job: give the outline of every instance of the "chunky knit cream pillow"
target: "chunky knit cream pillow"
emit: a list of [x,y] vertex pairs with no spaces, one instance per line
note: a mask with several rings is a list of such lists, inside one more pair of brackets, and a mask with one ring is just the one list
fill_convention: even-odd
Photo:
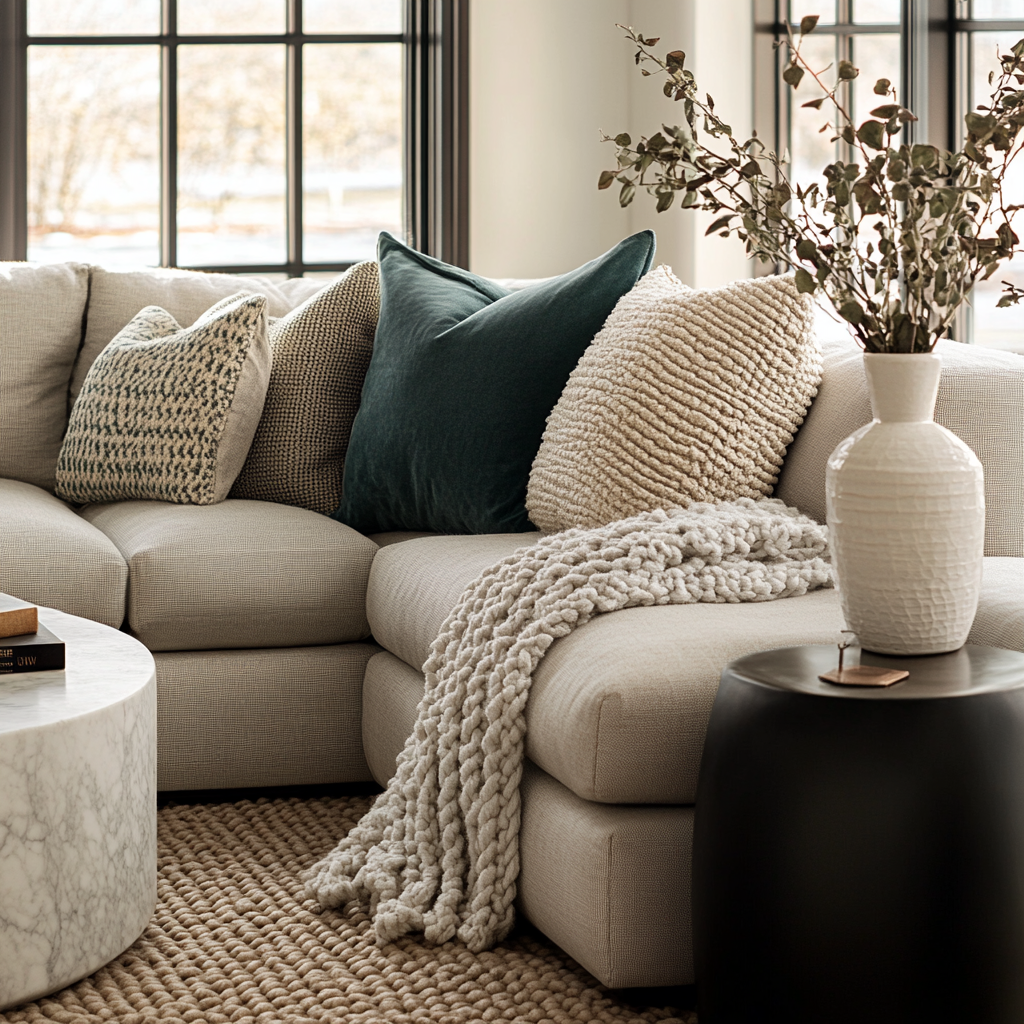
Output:
[[526,503],[531,520],[543,530],[599,526],[652,509],[771,495],[786,451],[815,394],[821,374],[821,355],[813,334],[813,305],[808,296],[799,294],[791,276],[755,278],[713,290],[690,290],[663,265],[647,275],[620,300],[572,374],[551,415],[531,472]]
[[188,328],[182,328],[168,312],[154,305],[142,309],[93,362],[71,414],[56,471],[57,496],[78,503],[141,499],[204,505],[224,500],[242,466],[260,419],[270,374],[265,296],[244,293],[219,301]]

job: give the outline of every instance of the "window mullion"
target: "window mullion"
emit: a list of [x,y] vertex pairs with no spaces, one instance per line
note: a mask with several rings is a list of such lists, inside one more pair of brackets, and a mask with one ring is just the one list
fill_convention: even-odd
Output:
[[[837,68],[839,62],[846,60],[855,63],[853,37],[849,32],[839,32],[836,41],[836,54]],[[853,109],[853,81],[845,80],[838,90],[840,101],[856,122],[860,114]],[[850,0],[839,0],[837,7],[837,25],[842,26],[849,26],[852,20]],[[854,146],[840,138],[839,144],[839,158],[846,163],[855,162],[857,151]]]
[[919,121],[907,123],[904,127],[903,138],[910,143],[923,142],[928,139],[930,122],[929,109],[929,0],[903,0],[901,7],[901,80],[900,101],[917,115]]
[[160,253],[162,266],[173,267],[177,265],[177,201],[178,137],[177,80],[177,0],[162,0],[161,5],[161,110]]
[[25,260],[27,256],[27,193],[28,185],[27,162],[27,55],[26,36],[27,0],[8,0],[0,5],[0,127],[0,260]]
[[302,83],[302,0],[287,0],[288,34],[286,69],[286,180],[287,262],[289,276],[301,276],[303,265],[303,230]]

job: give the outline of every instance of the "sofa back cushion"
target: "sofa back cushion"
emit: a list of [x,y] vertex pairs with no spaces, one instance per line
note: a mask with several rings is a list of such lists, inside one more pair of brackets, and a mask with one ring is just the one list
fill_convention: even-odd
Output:
[[[972,448],[984,467],[986,500],[985,556],[1024,557],[1024,356],[946,341],[939,342],[935,351],[942,357],[942,370],[934,420],[953,432]],[[838,443],[872,419],[861,351],[850,338],[826,337],[822,339],[823,375],[817,396],[787,455],[775,496],[820,521],[825,522],[825,472],[827,460]]]
[[278,282],[264,278],[168,269],[128,270],[121,271],[92,267],[90,271],[89,301],[84,342],[73,370],[70,389],[71,404],[76,400],[92,363],[109,342],[146,306],[158,306],[167,311],[181,327],[188,327],[219,301],[242,290],[267,297],[267,314],[272,317],[282,317],[323,287],[324,282],[299,278]]
[[67,420],[67,386],[81,341],[88,289],[88,266],[81,264],[32,265],[25,263],[0,263],[0,477],[24,481],[52,491],[56,465]]

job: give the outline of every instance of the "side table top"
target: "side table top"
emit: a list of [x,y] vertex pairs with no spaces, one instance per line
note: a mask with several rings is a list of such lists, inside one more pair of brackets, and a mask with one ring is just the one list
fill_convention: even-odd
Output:
[[123,701],[150,683],[155,677],[155,665],[151,654],[138,640],[110,627],[52,609],[40,607],[39,620],[66,644],[66,669],[0,675],[0,734],[41,727],[92,713]]
[[910,678],[887,687],[854,687],[837,685],[819,680],[819,674],[835,669],[838,663],[838,648],[832,645],[810,645],[759,652],[738,659],[727,666],[722,675],[772,689],[821,696],[861,700],[894,700],[957,697],[1024,688],[1024,654],[1004,649],[969,644],[954,652],[926,657],[903,657],[880,655],[854,648],[846,649],[846,665],[856,664],[858,653],[862,664],[910,671]]

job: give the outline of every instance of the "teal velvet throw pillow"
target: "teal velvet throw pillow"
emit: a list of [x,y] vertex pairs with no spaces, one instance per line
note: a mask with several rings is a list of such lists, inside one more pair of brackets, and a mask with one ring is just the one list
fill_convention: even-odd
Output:
[[345,461],[342,502],[332,517],[364,533],[403,530],[461,533],[521,532],[533,529],[526,515],[525,496],[531,466],[541,442],[546,420],[578,361],[618,301],[651,266],[655,247],[654,233],[646,230],[627,238],[602,256],[569,273],[516,292],[412,250],[385,232],[378,241],[382,305],[371,358]]

